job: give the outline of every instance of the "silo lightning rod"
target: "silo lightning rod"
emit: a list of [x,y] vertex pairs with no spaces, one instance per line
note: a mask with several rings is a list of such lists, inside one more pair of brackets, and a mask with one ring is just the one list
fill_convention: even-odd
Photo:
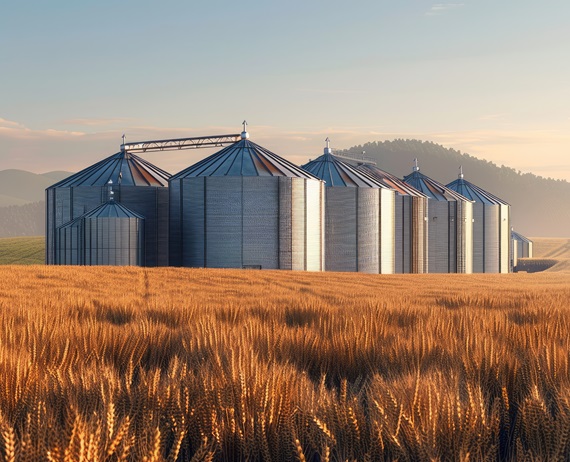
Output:
[[198,137],[144,141],[129,143],[125,143],[121,144],[121,151],[134,152],[145,152],[166,151],[215,147],[220,147],[235,143],[240,140],[241,134],[229,134],[227,135],[219,135]]

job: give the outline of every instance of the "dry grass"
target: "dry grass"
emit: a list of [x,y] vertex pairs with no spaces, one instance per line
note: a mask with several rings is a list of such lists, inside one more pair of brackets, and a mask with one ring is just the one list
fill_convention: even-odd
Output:
[[216,270],[31,267],[2,267],[0,298],[0,376],[5,379],[0,391],[0,456],[9,461],[103,461],[262,460],[266,461],[425,460],[568,460],[570,456],[570,310],[570,277],[568,273],[492,275],[437,275],[391,276]]
[[540,259],[553,262],[554,263],[548,265],[547,271],[553,272],[570,271],[570,239],[566,238],[532,238],[533,242],[533,255],[534,259]]

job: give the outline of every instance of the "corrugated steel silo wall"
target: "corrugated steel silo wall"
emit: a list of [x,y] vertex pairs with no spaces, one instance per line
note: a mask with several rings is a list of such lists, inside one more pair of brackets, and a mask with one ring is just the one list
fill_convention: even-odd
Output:
[[483,269],[485,273],[500,273],[500,248],[501,218],[500,214],[501,210],[499,205],[488,205],[484,205],[484,267]]
[[57,252],[54,256],[54,260],[53,264],[64,265],[78,265],[83,264],[82,257],[82,236],[80,223],[77,223],[72,226],[59,227],[55,232],[56,240],[55,248]]
[[380,204],[381,199],[380,190],[375,188],[349,188],[357,190],[357,199],[356,203],[357,217],[356,227],[357,267],[358,272],[377,274],[380,272],[381,257],[380,250],[381,245],[380,224],[381,215]]
[[113,188],[115,192],[115,200],[134,212],[138,213],[144,217],[145,235],[145,266],[168,266],[169,249],[168,246],[169,194],[168,188],[160,187],[150,187],[114,185]]
[[169,266],[183,266],[182,247],[182,214],[181,210],[182,202],[182,180],[178,179],[174,179],[169,182]]
[[120,266],[137,265],[142,266],[144,262],[143,252],[144,238],[144,220],[136,218],[95,217],[82,219],[83,226],[85,248],[84,249],[85,265],[107,265]]
[[206,177],[205,206],[206,250],[205,266],[217,268],[242,268],[243,219],[242,206],[242,177]]
[[243,197],[242,201],[243,213],[243,242],[242,246],[243,256],[242,266],[259,267],[265,269],[279,269],[279,182],[272,177],[242,177]]
[[428,262],[429,258],[428,251],[429,246],[428,243],[429,238],[428,229],[429,222],[428,219],[428,199],[424,197],[411,197],[412,206],[411,227],[411,249],[410,260],[411,262],[410,273],[428,273]]
[[292,269],[293,264],[292,255],[292,212],[293,208],[292,201],[292,183],[288,177],[278,177],[279,197],[279,258],[280,268],[285,269]]
[[305,186],[306,180],[301,178],[292,178],[291,180],[291,257],[292,259],[291,270],[306,270],[307,265],[306,256],[306,247],[307,243],[306,228],[306,217],[307,213],[306,204],[306,195]]
[[380,189],[380,214],[381,218],[380,227],[380,273],[385,274],[394,274],[395,222],[395,191],[388,189]]
[[325,227],[325,269],[328,271],[334,271],[355,272],[358,270],[357,263],[357,225],[357,192],[358,188],[346,187],[327,187],[325,191],[326,198]]
[[499,252],[500,262],[499,271],[502,273],[508,273],[512,271],[511,264],[512,256],[511,236],[511,228],[510,205],[499,205],[500,213],[500,218],[499,229],[500,233],[499,242]]
[[513,269],[517,266],[518,252],[518,242],[515,238],[511,238],[511,245],[512,259]]
[[448,202],[438,201],[431,198],[428,202],[429,232],[428,249],[429,254],[428,261],[428,269],[429,273],[446,273],[450,272],[449,263],[449,249],[450,245],[449,238],[449,209]]
[[469,274],[473,272],[473,203],[464,201],[457,201],[457,219],[458,223],[457,230],[457,242],[458,246],[457,253],[458,260],[457,265],[457,272]]
[[473,203],[473,273],[485,273],[485,246],[486,240],[485,215],[485,208],[484,204],[480,202]]
[[307,179],[303,180],[306,188],[305,200],[306,208],[306,270],[311,271],[321,271],[324,269],[323,242],[324,236],[323,227],[324,191],[323,193],[324,184],[317,180]]
[[409,216],[406,211],[410,204],[411,196],[404,196],[396,192],[395,199],[395,207],[394,211],[395,225],[395,273],[400,274],[408,272],[406,262],[406,251],[407,249],[409,254],[409,245],[405,237],[406,231],[406,221],[409,221]]

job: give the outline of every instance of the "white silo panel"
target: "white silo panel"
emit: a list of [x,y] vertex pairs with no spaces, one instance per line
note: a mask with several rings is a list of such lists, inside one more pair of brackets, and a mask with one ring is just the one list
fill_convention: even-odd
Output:
[[428,199],[423,197],[412,197],[412,233],[411,240],[412,238],[411,250],[412,254],[411,263],[411,273],[428,273],[428,228],[429,222],[427,218],[428,210]]
[[[484,205],[480,202],[473,204],[474,209],[479,206],[483,206],[485,218],[484,219],[484,273],[496,273],[500,272],[500,216],[501,206],[497,205]],[[474,238],[478,237],[476,232],[474,232]]]
[[242,229],[243,225],[242,218],[242,177],[208,177],[206,181],[206,266],[221,268],[242,268]]
[[278,177],[279,195],[279,267],[282,269],[292,269],[292,189],[292,185],[291,180],[287,177]]
[[462,272],[470,275],[473,271],[473,203],[460,201],[461,205],[461,224],[462,228],[461,232],[462,238],[462,246],[460,250],[464,254],[462,261],[463,261]]
[[411,267],[413,255],[412,248],[412,239],[413,235],[412,224],[412,219],[413,209],[412,204],[413,196],[396,194],[395,197],[396,202],[400,197],[402,202],[403,211],[401,219],[402,223],[400,224],[402,245],[401,251],[402,253],[400,257],[402,259],[401,264],[401,273],[411,273],[412,271]]
[[351,188],[357,190],[358,197],[357,210],[357,223],[358,269],[359,272],[378,274],[380,271],[380,237],[379,233],[380,227],[380,189],[376,188]]
[[305,179],[299,178],[291,178],[291,205],[292,209],[291,218],[291,251],[292,261],[291,270],[307,270],[306,253],[306,202]]
[[507,273],[511,271],[510,264],[512,257],[512,248],[510,243],[511,239],[511,230],[510,205],[500,205],[500,271],[502,273]]
[[380,272],[383,274],[394,274],[394,244],[395,240],[394,211],[394,199],[395,191],[388,189],[380,189],[380,263]]
[[306,271],[323,271],[323,259],[322,250],[323,246],[322,239],[322,208],[323,206],[322,185],[321,181],[308,179],[303,181],[305,181],[306,193],[306,237],[307,241],[306,250]]
[[449,273],[464,272],[459,270],[464,263],[459,260],[464,257],[458,252],[461,248],[458,244],[458,240],[461,239],[459,224],[457,220],[458,210],[460,208],[461,204],[456,201],[450,201],[447,203],[448,207],[448,221],[449,225],[448,232],[448,259]]
[[278,215],[279,201],[278,178],[274,177],[254,177],[243,177],[243,266],[260,267],[264,269],[279,269],[279,219]]
[[396,194],[395,199],[395,273],[400,274],[404,273],[405,271],[406,249],[404,236],[405,232],[404,230],[406,226],[405,221],[405,198],[410,196],[404,196],[400,194]]
[[357,264],[357,205],[356,200],[358,188],[340,187],[328,187],[325,191],[326,196],[325,229],[325,267],[327,271],[336,271],[353,272],[358,271]]
[[473,273],[481,273],[485,272],[485,220],[485,208],[483,203],[478,202],[473,205],[473,217],[474,221],[473,226],[474,230],[473,235]]
[[437,201],[430,198],[428,203],[429,213],[429,256],[428,269],[429,273],[449,273],[449,219],[448,202]]

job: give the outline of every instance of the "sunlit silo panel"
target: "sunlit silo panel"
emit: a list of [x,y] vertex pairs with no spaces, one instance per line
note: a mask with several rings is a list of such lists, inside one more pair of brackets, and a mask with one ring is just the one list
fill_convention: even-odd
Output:
[[428,248],[427,243],[428,236],[427,207],[427,197],[405,182],[393,175],[371,164],[360,164],[357,168],[369,174],[386,186],[395,191],[394,215],[395,225],[395,273],[427,273]]
[[323,217],[324,203],[322,182],[309,173],[249,140],[245,131],[240,140],[177,174],[170,179],[170,263],[175,266],[233,268],[285,269],[319,271],[323,270]]
[[412,173],[404,177],[404,181],[428,197],[428,225],[429,229],[428,248],[428,273],[471,273],[473,266],[473,205],[471,201],[463,196],[421,173],[416,163]]
[[342,271],[390,274],[394,272],[394,191],[386,187],[366,173],[361,171],[332,155],[331,149],[327,146],[323,155],[302,167],[325,181],[325,268],[329,271]]
[[473,201],[473,273],[508,273],[510,269],[510,208],[509,204],[495,196],[464,179],[462,170],[458,179],[447,185],[447,187],[457,192],[463,196]]
[[144,261],[146,266],[168,266],[168,182],[169,174],[134,154],[121,151],[53,185],[46,190],[46,264],[55,264],[57,251],[56,240],[56,230],[64,224],[68,223],[101,205],[108,200],[108,186],[110,182],[113,186],[115,200],[135,213],[145,217],[145,226]]

